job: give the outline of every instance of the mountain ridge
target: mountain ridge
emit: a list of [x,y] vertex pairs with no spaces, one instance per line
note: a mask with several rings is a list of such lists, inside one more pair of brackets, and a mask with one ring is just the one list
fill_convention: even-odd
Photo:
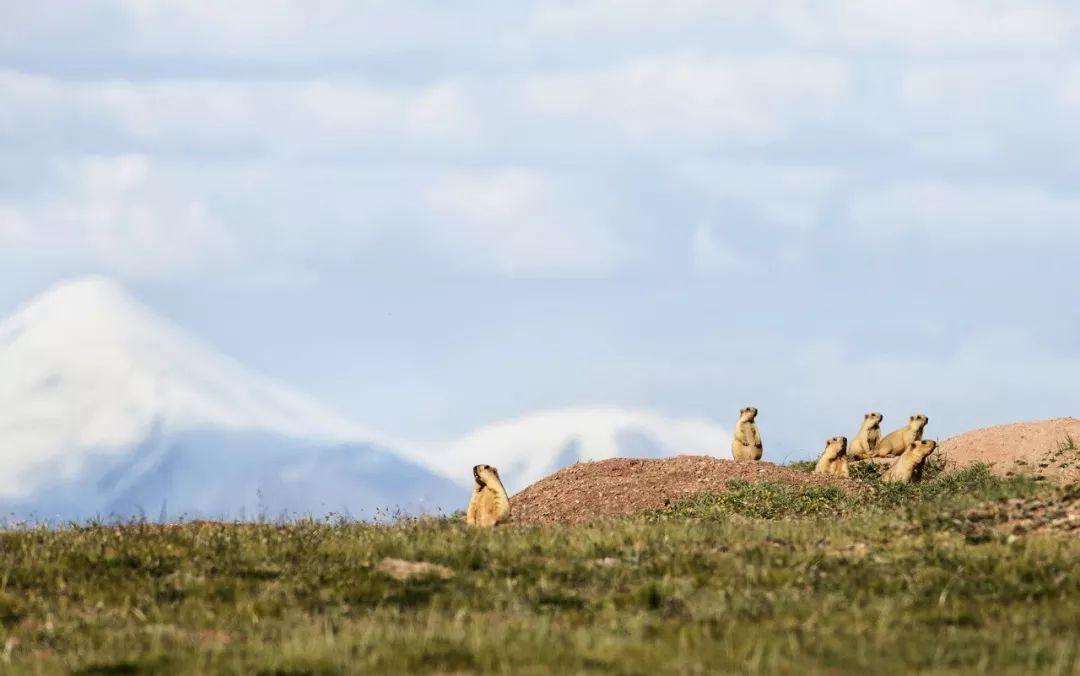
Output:
[[[217,505],[201,502],[199,496],[258,475],[268,484],[306,456],[337,448],[352,448],[360,465],[369,456],[386,453],[395,460],[397,472],[427,487],[424,493],[402,484],[393,493],[377,489],[359,472],[345,472],[354,484],[351,498],[343,486],[336,494],[313,484],[307,501],[293,497],[269,506],[272,510],[316,511],[328,499],[358,511],[371,511],[370,495],[413,507],[441,500],[446,508],[459,501],[460,486],[390,450],[383,437],[330,412],[315,401],[245,367],[237,360],[214,351],[133,299],[121,286],[105,278],[93,277],[62,283],[47,290],[0,324],[0,463],[0,508],[21,512],[45,510],[52,516],[132,516],[138,509],[122,497],[146,483],[157,486],[163,500],[171,498],[179,511],[224,517],[251,506],[251,495],[230,499],[224,489]],[[167,460],[186,453],[190,462],[198,455],[184,441],[198,436],[213,453],[216,467],[208,467],[203,486],[193,480],[186,494],[167,490],[157,469]],[[237,443],[238,438],[257,438],[259,445]]]
[[[730,436],[723,428],[707,421],[674,419],[644,411],[605,406],[585,406],[542,411],[484,425],[448,442],[421,444],[395,439],[338,416],[314,399],[245,367],[241,362],[206,345],[130,296],[121,285],[101,276],[58,283],[0,323],[0,464],[0,511],[48,513],[52,516],[132,516],[156,510],[163,501],[176,513],[222,517],[256,508],[252,476],[269,488],[259,498],[271,512],[372,511],[378,507],[452,511],[465,504],[472,465],[482,463],[499,465],[508,488],[514,492],[567,464],[616,456],[653,457],[683,453],[713,454],[725,450]],[[205,480],[189,474],[192,467],[201,467]]]

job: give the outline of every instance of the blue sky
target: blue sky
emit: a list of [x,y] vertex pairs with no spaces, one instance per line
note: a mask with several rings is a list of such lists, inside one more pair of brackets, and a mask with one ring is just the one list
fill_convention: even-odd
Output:
[[818,439],[854,430],[864,410],[884,410],[888,428],[917,410],[929,414],[934,437],[992,423],[1077,413],[1080,321],[1080,9],[1067,2],[934,1],[721,3],[672,0],[662,3],[229,2],[9,2],[0,7],[0,311],[9,311],[56,280],[86,272],[116,276],[151,306],[241,360],[309,391],[355,419],[412,438],[443,438],[488,422],[545,408],[610,403],[732,423],[743,405],[758,405],[765,439],[786,450],[818,448]]

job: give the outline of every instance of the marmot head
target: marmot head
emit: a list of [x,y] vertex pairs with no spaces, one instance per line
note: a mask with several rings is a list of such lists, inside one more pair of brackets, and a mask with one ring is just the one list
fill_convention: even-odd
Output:
[[869,412],[864,415],[864,424],[869,428],[879,427],[883,419],[883,414],[876,412]]
[[920,460],[924,459],[932,453],[937,448],[937,442],[930,440],[920,440],[914,442],[909,446],[909,450]]
[[740,422],[753,422],[758,414],[758,410],[754,407],[747,407],[740,410]]
[[830,459],[837,459],[846,456],[847,446],[847,438],[843,436],[837,436],[827,440],[824,454]]
[[473,473],[475,484],[477,488],[482,488],[486,487],[489,481],[493,481],[500,483],[499,476],[497,468],[484,464],[473,466]]
[[928,416],[921,414],[915,414],[910,417],[909,422],[909,427],[916,430],[922,430],[928,423]]

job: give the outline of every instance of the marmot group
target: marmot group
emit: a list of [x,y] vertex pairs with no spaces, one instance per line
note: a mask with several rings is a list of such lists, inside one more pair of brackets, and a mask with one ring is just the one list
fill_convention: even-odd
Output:
[[[910,416],[908,424],[882,438],[880,428],[883,417],[881,413],[869,412],[864,415],[860,430],[849,446],[847,438],[840,435],[829,439],[815,466],[814,473],[850,478],[849,462],[877,458],[899,458],[881,477],[883,481],[904,482],[920,481],[926,458],[936,449],[936,442],[921,439],[928,420],[927,415],[917,414]],[[509,520],[511,509],[509,497],[494,466],[483,464],[473,467],[474,488],[466,514],[466,521],[470,526],[493,527]],[[742,408],[733,436],[732,455],[736,461],[759,461],[763,455],[763,446],[759,429],[756,423],[757,407]]]

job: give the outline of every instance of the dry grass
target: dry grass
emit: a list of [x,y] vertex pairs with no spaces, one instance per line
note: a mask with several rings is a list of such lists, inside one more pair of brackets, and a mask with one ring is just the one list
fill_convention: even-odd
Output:
[[[1038,493],[1033,482],[995,478],[978,467],[912,487],[879,487],[872,475],[860,478],[874,489],[868,497],[854,498],[826,489],[748,483],[723,496],[700,497],[661,513],[585,526],[517,526],[483,533],[446,520],[406,522],[390,526],[302,521],[284,524],[102,525],[55,530],[25,529],[0,533],[0,669],[5,673],[161,673],[312,674],[348,672],[665,673],[985,672],[990,673],[1074,673],[1080,670],[1080,542],[1042,536],[974,535],[962,517],[979,501]],[[395,579],[378,568],[386,557],[437,564],[454,573]]]

